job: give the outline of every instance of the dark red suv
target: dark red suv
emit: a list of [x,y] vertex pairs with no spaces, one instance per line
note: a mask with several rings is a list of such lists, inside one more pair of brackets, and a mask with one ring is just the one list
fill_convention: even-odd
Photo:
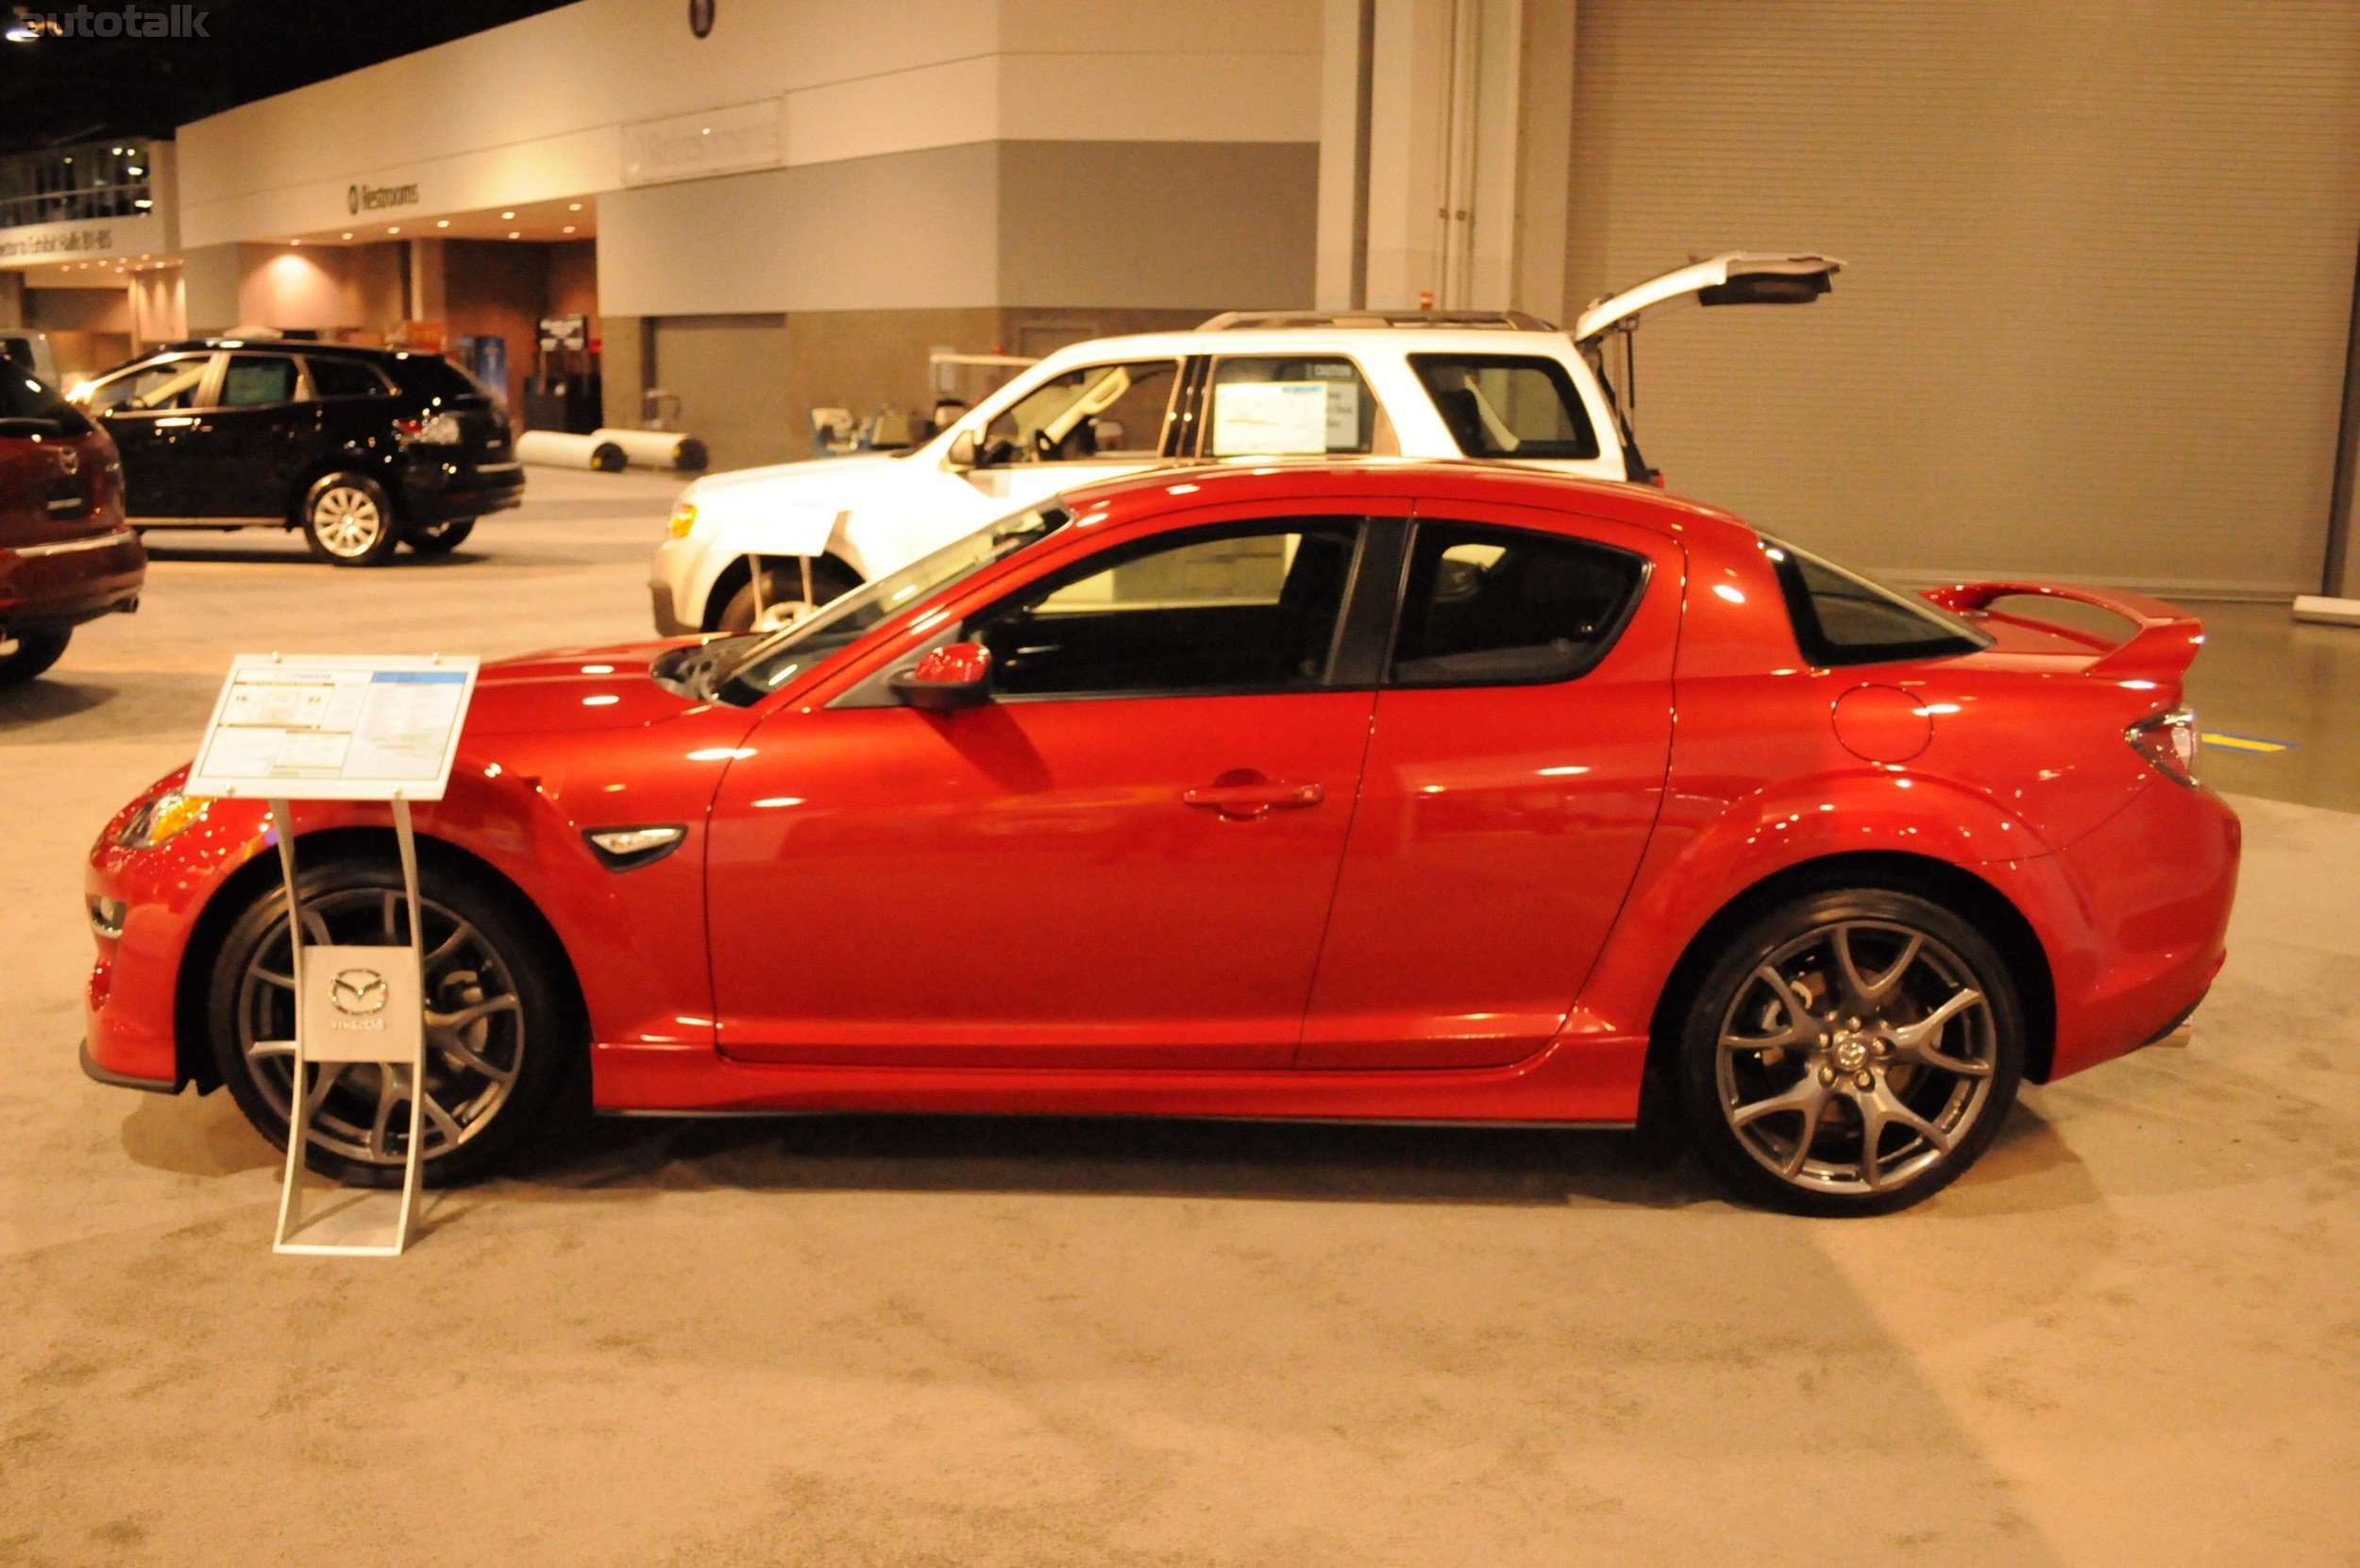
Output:
[[146,555],[124,517],[122,471],[111,438],[53,389],[9,366],[0,368],[0,686],[28,682],[53,666],[67,647],[74,626],[111,612],[135,610],[144,579]]

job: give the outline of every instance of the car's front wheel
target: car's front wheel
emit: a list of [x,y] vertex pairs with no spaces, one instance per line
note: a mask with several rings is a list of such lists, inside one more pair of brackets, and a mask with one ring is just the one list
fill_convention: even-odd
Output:
[[1988,1148],[2014,1099],[2025,1061],[2025,1025],[2018,990],[2005,961],[1982,933],[1946,907],[1914,894],[1880,887],[1825,891],[1795,900],[1758,919],[1728,944],[1695,990],[1680,1030],[1676,1069],[1682,1112],[1698,1149],[1737,1194],[1770,1206],[1814,1215],[1881,1214],[1915,1204],[1954,1180]]
[[475,518],[457,518],[412,529],[406,535],[406,541],[416,553],[425,556],[441,556],[448,554],[468,538],[476,523]]
[[71,632],[62,630],[49,632],[26,632],[12,636],[0,631],[0,686],[21,684],[34,680],[55,665],[70,643]]
[[767,567],[761,575],[761,602],[757,606],[754,582],[750,581],[737,589],[721,613],[716,629],[724,632],[765,631],[789,624],[860,585],[852,572],[824,556],[811,561],[810,592],[805,591],[801,563]]
[[[448,1186],[480,1178],[513,1156],[558,1109],[580,1043],[546,950],[510,902],[430,861],[421,870],[427,1048],[422,1168],[430,1185]],[[208,1017],[214,1065],[241,1109],[263,1136],[283,1150],[290,1120],[295,999],[283,885],[272,884],[243,910],[222,942],[211,974]],[[363,1063],[312,1066],[307,1164],[344,1182],[362,1186],[398,1185],[407,1155],[413,1087],[409,1070]],[[345,861],[327,865],[302,877],[305,944],[404,945],[410,940],[407,902],[398,868],[379,861]]]
[[308,545],[314,558],[344,566],[371,566],[384,564],[399,547],[402,532],[390,499],[381,486],[364,474],[343,472],[326,475],[312,485],[302,504],[301,522]]

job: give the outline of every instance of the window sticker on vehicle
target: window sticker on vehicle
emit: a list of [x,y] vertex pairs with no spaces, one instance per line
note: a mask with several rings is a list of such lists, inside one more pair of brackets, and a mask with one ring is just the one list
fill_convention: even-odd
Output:
[[[1332,383],[1322,381],[1235,382],[1217,384],[1214,389],[1212,452],[1216,456],[1317,454],[1328,451],[1335,402],[1331,400]],[[1357,432],[1357,388],[1353,388],[1352,428]]]

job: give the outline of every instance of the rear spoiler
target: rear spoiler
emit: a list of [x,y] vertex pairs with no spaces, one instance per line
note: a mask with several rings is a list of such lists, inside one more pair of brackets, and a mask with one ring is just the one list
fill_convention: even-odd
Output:
[[1922,598],[1955,614],[1980,613],[2000,599],[2020,596],[2053,598],[2092,606],[2131,621],[2136,629],[2131,637],[2099,658],[2084,673],[2109,679],[2178,678],[2191,666],[2204,640],[2201,621],[2175,605],[2134,593],[2061,584],[2019,582],[1988,582],[1923,590]]

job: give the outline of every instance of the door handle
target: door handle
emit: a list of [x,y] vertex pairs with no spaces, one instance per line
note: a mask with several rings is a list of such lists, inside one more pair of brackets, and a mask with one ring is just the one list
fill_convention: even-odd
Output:
[[1324,785],[1319,783],[1296,783],[1270,780],[1256,774],[1225,774],[1212,784],[1185,790],[1181,798],[1187,805],[1215,809],[1227,820],[1256,820],[1274,809],[1301,809],[1318,806],[1324,799]]

